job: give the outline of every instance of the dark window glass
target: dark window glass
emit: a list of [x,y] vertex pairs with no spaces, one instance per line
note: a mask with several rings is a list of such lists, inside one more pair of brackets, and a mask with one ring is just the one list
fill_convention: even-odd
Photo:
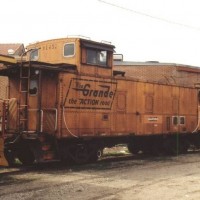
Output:
[[38,83],[37,79],[33,79],[31,80],[30,81],[29,90],[29,94],[32,95],[37,95],[38,91]]
[[89,64],[99,65],[102,66],[106,66],[107,64],[107,51],[104,51],[92,49],[87,49],[87,58],[86,62]]
[[87,50],[87,63],[92,64],[97,64],[97,55],[96,51],[92,50]]
[[64,56],[74,56],[75,52],[75,48],[74,43],[68,43],[64,45]]
[[174,116],[172,117],[173,125],[178,125],[178,117],[177,116]]
[[30,52],[30,60],[33,61],[37,61],[39,56],[39,51],[40,50],[36,49]]
[[185,118],[186,117],[182,116],[180,118],[180,124],[183,125],[185,124]]

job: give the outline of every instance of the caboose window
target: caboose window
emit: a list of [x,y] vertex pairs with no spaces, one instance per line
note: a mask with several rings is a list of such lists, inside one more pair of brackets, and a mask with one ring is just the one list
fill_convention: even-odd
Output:
[[33,79],[31,80],[30,81],[29,90],[29,94],[32,96],[37,95],[38,91],[38,80],[37,79]]
[[185,125],[185,117],[184,116],[180,116],[180,125]]
[[173,115],[172,120],[173,125],[178,125],[178,116],[174,116]]
[[89,64],[99,65],[102,66],[106,66],[107,64],[107,51],[99,50],[91,49],[87,49],[87,58],[86,62]]
[[66,43],[64,46],[64,56],[66,57],[70,57],[75,55],[75,44],[73,43]]
[[34,50],[30,52],[30,60],[33,61],[37,61],[39,57],[39,50],[38,49],[34,49]]

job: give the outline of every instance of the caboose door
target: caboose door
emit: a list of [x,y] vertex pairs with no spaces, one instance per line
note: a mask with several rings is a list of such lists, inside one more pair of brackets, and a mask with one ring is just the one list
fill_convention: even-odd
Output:
[[50,133],[55,133],[55,132],[57,128],[57,109],[56,105],[57,93],[57,78],[58,76],[56,72],[47,71],[43,70],[34,70],[31,74],[29,84],[29,103],[28,116],[28,127],[29,131],[46,132],[52,134]]
[[45,70],[33,70],[35,71],[31,73],[29,84],[29,116],[28,125],[29,131],[33,131],[50,133],[55,133],[55,132],[57,128],[57,106],[56,102],[57,96],[57,78],[58,76],[56,72],[49,71]]
[[41,87],[40,86],[41,91],[41,95],[40,96],[41,100],[40,104],[40,108],[41,118],[40,116],[41,121],[41,125],[40,129],[41,132],[45,132],[50,134],[54,134],[56,132],[57,128],[57,91],[58,77],[58,73],[54,71],[43,71],[40,83]]
[[40,81],[41,73],[38,69],[34,70],[36,69],[32,70],[31,71],[29,82],[29,87],[28,104],[28,130],[31,132],[35,132],[35,131],[39,132],[40,130],[40,108],[39,103],[40,91]]

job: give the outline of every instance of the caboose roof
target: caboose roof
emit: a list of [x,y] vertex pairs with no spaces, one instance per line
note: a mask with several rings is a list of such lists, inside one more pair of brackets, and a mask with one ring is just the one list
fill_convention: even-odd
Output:
[[82,45],[86,47],[95,48],[101,49],[101,48],[105,50],[112,51],[114,50],[115,46],[108,42],[104,41],[98,42],[99,41],[90,40],[88,37],[88,39],[80,37],[67,37],[65,38],[60,38],[52,39],[48,40],[40,41],[33,43],[29,44],[28,47],[31,46],[33,46],[37,44],[47,43],[63,41],[74,41],[79,40],[81,44]]
[[102,42],[91,41],[91,40],[80,39],[81,43],[81,45],[83,45],[85,47],[100,49],[109,51],[113,52],[115,47],[114,45],[109,44]]
[[[64,63],[56,64],[52,64],[41,62],[36,61],[32,61],[30,62],[23,62],[23,67],[29,67],[30,64],[31,66],[31,68],[47,70],[56,71],[58,72],[61,71],[69,72],[74,71],[74,72],[76,71],[76,67],[75,65],[71,65]],[[0,69],[0,75],[6,76],[9,75],[10,72],[15,72],[19,70],[21,65],[21,63],[17,63],[17,64],[9,66],[9,67],[2,69]]]

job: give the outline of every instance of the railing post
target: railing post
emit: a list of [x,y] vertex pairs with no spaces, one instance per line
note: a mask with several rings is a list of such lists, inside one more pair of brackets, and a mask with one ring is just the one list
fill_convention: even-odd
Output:
[[6,113],[6,105],[5,101],[3,101],[2,112],[2,137],[3,139],[5,134],[5,130],[6,122],[5,124],[6,115],[5,117]]
[[42,109],[40,110],[41,114],[41,118],[40,131],[41,133],[43,130],[43,113],[44,113]]

